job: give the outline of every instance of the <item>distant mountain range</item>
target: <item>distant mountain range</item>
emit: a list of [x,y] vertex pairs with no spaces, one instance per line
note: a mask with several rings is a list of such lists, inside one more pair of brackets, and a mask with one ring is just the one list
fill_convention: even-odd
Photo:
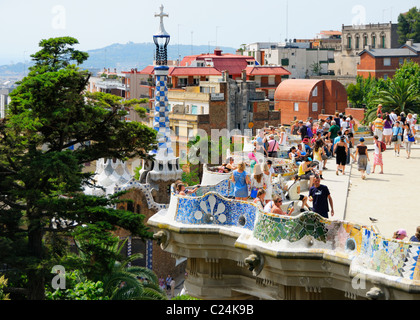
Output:
[[[155,45],[152,43],[136,43],[130,42],[126,44],[114,44],[100,49],[88,50],[89,58],[81,67],[87,69],[94,71],[99,71],[106,67],[112,70],[115,68],[119,71],[127,71],[136,68],[140,70],[153,63],[155,51]],[[168,46],[168,60],[175,60],[180,57],[181,59],[185,56],[195,54],[214,52],[214,46],[198,45],[193,46],[189,45],[180,45],[174,44]],[[29,62],[25,63],[19,63],[0,66],[0,77],[16,76],[20,76],[27,72],[27,68],[33,63]],[[237,48],[227,47],[220,47],[224,53],[235,53]]]

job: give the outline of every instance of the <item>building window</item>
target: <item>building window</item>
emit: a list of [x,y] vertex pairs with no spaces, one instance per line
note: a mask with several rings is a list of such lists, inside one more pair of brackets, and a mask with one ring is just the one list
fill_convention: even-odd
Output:
[[299,111],[299,103],[294,103],[294,111],[297,112]]
[[382,48],[385,48],[385,44],[386,44],[385,40],[385,36],[382,36]]
[[197,113],[197,106],[196,105],[192,105],[191,110],[191,114],[192,114],[196,115]]
[[404,63],[404,58],[399,58],[399,65],[403,65]]
[[391,58],[384,58],[384,66],[391,66]]
[[174,129],[175,127],[175,135],[178,136],[179,136],[179,126],[175,126]]
[[312,95],[313,97],[317,97],[318,95],[318,87],[315,87],[313,91],[312,90]]
[[318,110],[318,103],[312,103],[312,112],[317,112]]
[[359,49],[360,45],[360,38],[358,37],[356,37],[356,49]]
[[375,48],[376,46],[376,36],[374,35],[372,35],[372,48]]
[[348,37],[347,41],[348,39],[347,48],[350,49],[352,48],[352,39],[353,38],[349,37]]
[[384,74],[383,79],[386,80],[388,79],[388,74]]
[[363,44],[365,48],[368,44],[368,37],[366,36],[364,36],[364,43]]
[[178,85],[179,87],[183,86],[187,86],[187,78],[179,78],[178,81]]

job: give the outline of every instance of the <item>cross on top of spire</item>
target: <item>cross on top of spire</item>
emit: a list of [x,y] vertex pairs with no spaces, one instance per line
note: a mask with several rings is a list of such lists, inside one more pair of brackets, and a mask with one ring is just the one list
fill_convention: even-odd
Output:
[[169,35],[166,31],[164,27],[163,18],[165,17],[169,17],[169,15],[163,12],[164,7],[161,3],[160,9],[160,13],[159,14],[155,13],[154,17],[159,17],[160,19],[160,23],[158,33],[155,35],[160,36],[169,36]]

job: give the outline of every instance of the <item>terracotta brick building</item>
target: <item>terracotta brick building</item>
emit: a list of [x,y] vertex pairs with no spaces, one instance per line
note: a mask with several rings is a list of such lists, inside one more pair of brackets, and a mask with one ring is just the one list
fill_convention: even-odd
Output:
[[420,64],[420,43],[413,43],[410,41],[400,48],[392,49],[373,49],[368,47],[359,54],[360,58],[360,63],[357,67],[357,74],[365,78],[371,76],[375,78],[382,78],[386,79],[394,76],[397,69],[406,61],[413,61]]
[[347,93],[345,88],[339,81],[335,80],[307,79],[290,79],[282,82],[278,87],[275,94],[275,110],[280,111],[281,123],[288,126],[293,120],[306,120],[309,116],[316,120],[322,114],[333,114],[336,112],[344,112],[347,107]]

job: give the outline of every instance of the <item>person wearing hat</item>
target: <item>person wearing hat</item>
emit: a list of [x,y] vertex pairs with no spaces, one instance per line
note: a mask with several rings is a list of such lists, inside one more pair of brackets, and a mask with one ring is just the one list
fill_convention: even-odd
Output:
[[401,229],[397,231],[396,231],[393,236],[393,239],[399,240],[403,240],[407,237],[407,233],[406,230],[402,229]]
[[307,138],[304,138],[302,142],[302,146],[304,149],[306,153],[307,154],[311,154],[312,152],[312,148],[311,150],[309,138],[305,137]]
[[365,140],[362,136],[359,141],[360,143],[356,146],[355,157],[357,160],[358,165],[358,169],[361,173],[361,176],[364,181],[366,178],[366,169],[369,161],[370,161],[368,153],[368,149],[366,145],[364,144]]
[[251,197],[255,198],[259,189],[263,189],[267,186],[264,183],[264,176],[263,171],[260,164],[256,164],[253,170],[254,170],[252,175],[251,176],[251,194],[255,195]]
[[337,167],[336,174],[337,176],[339,171],[341,171],[344,176],[345,172],[345,168],[347,160],[348,147],[345,136],[341,136],[339,142],[337,142],[334,146],[334,153],[336,156],[336,161]]

